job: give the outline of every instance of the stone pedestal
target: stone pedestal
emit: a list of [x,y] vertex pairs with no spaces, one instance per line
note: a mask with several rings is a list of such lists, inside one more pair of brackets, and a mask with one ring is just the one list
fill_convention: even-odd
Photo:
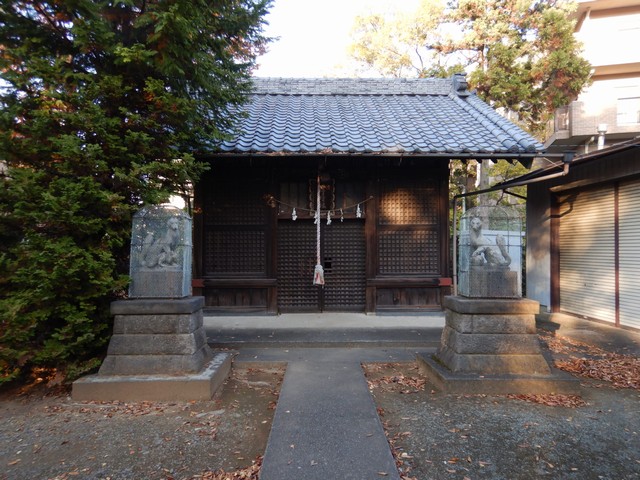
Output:
[[73,383],[72,397],[76,400],[209,400],[228,375],[231,364],[231,355],[227,353],[213,354],[208,345],[203,325],[202,308],[204,304],[204,297],[188,297],[179,299],[136,299],[113,302],[111,308],[114,315],[114,331],[108,349],[108,353],[97,375],[87,376]]
[[469,297],[490,298],[520,298],[519,283],[520,279],[516,271],[510,271],[508,267],[504,267],[483,265],[484,266],[471,266],[468,271],[460,272],[460,279],[461,283],[468,286],[465,295]]
[[115,315],[113,335],[108,348],[108,353],[98,373],[104,375],[178,374],[199,372],[212,357],[212,353],[207,344],[203,323],[202,308],[204,304],[204,297],[188,297],[181,299],[170,300],[164,299],[138,299],[113,302],[110,311]]
[[569,375],[552,369],[542,352],[536,331],[535,315],[539,310],[538,302],[525,299],[483,299],[449,296],[444,299],[446,322],[438,351],[432,356],[419,355],[418,359],[422,370],[440,389],[454,393],[490,393],[497,394],[514,393],[556,393],[579,394],[579,382]]

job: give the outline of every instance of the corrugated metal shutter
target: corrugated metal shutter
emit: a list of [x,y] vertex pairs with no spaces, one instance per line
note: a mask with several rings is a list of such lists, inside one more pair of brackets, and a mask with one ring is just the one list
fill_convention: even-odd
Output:
[[640,328],[640,290],[638,286],[638,276],[640,272],[640,181],[635,181],[621,184],[619,190],[619,263],[620,307],[620,325],[629,327]]
[[614,190],[612,186],[596,190],[584,191],[561,198],[560,209],[559,247],[560,253],[560,309],[564,312],[615,323],[615,254],[614,250],[615,220]]

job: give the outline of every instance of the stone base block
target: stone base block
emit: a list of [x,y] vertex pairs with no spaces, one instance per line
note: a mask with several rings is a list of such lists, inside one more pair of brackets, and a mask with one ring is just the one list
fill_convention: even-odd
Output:
[[147,269],[139,269],[131,271],[131,282],[129,288],[129,296],[132,298],[180,298],[188,296],[190,283],[186,278],[188,275],[190,281],[190,272],[180,267],[163,267],[165,268]]
[[450,310],[446,310],[446,323],[454,330],[461,333],[494,334],[494,333],[505,334],[537,334],[536,323],[534,314],[515,313],[511,314],[477,314],[461,313]]
[[519,275],[515,272],[510,270],[506,267],[491,267],[484,265],[482,266],[471,266],[469,272],[461,272],[461,285],[468,285],[467,291],[464,291],[463,294],[470,297],[491,298],[514,298],[520,296],[519,280]]
[[211,399],[229,375],[232,362],[232,353],[215,353],[212,360],[198,373],[193,374],[171,375],[164,374],[150,375],[92,375],[81,378],[72,384],[72,398],[76,401],[202,401]]
[[114,315],[163,315],[173,314],[178,315],[185,314],[189,314],[200,311],[204,305],[204,297],[198,296],[176,299],[130,299],[115,301],[111,303],[111,313]]
[[206,345],[201,350],[189,355],[108,355],[104,360],[99,371],[99,375],[151,375],[164,374],[168,375],[187,374],[194,374],[200,372],[204,366],[212,357],[212,350]]
[[453,393],[517,394],[532,393],[579,393],[579,382],[563,372],[555,371],[544,356],[535,330],[535,315],[539,310],[539,302],[523,299],[473,299],[456,296],[449,296],[444,299],[446,323],[437,352],[432,356],[419,355],[418,360],[421,370],[439,389]]
[[525,394],[550,394],[581,395],[579,380],[566,373],[552,369],[548,375],[504,374],[493,375],[489,374],[459,373],[453,373],[435,360],[431,354],[417,354],[417,360],[420,371],[437,389],[446,393],[459,394],[484,394],[488,395]]
[[201,371],[205,365],[213,357],[207,342],[203,321],[202,307],[204,303],[203,297],[189,297],[175,300],[132,299],[113,302],[110,309],[115,316],[114,331],[109,344],[107,355],[99,371],[99,375],[160,375],[195,374]]
[[183,334],[114,334],[111,339],[108,348],[108,355],[191,355],[200,350],[207,344],[206,333],[203,326],[194,332]]
[[462,333],[457,331],[446,325],[443,330],[441,344],[452,348],[456,352],[462,354],[534,354],[540,353],[540,347],[539,340],[536,334],[513,334],[505,333],[501,334],[497,333],[488,334],[480,333]]
[[443,305],[445,308],[458,313],[479,315],[479,314],[502,315],[536,314],[539,313],[540,307],[539,302],[523,298],[515,299],[506,299],[484,298],[473,299],[460,296],[452,296],[444,296]]
[[464,297],[448,296],[445,300],[446,324],[443,330],[440,346],[436,354],[437,360],[453,373],[488,374],[550,374],[550,368],[542,353],[535,326],[535,314],[539,309],[539,303],[524,299],[472,299]]
[[439,361],[446,365],[449,370],[454,373],[460,372],[465,373],[480,373],[484,375],[515,374],[538,375],[547,375],[552,372],[547,361],[541,354],[512,354],[508,355],[500,354],[460,354],[447,347],[441,346],[437,353],[437,357]]

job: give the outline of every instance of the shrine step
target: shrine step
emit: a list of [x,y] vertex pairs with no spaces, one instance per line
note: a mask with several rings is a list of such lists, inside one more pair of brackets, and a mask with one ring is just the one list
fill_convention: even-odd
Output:
[[434,348],[438,346],[444,323],[444,314],[436,314],[413,316],[370,316],[362,314],[330,313],[325,314],[288,314],[276,316],[256,316],[236,317],[205,316],[204,325],[209,345],[213,348],[256,348],[343,347],[411,347]]

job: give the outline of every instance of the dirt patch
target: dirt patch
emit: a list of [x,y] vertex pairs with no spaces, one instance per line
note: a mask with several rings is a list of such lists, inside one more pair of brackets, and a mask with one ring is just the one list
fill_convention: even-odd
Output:
[[[440,393],[422,378],[413,362],[405,363],[363,365],[402,479],[537,479],[543,477],[558,479],[640,479],[640,418],[638,411],[640,392],[632,388],[620,389],[616,383],[617,375],[609,375],[609,382],[581,377],[582,397],[565,397],[557,395],[536,396],[528,395],[512,396],[456,395]],[[607,353],[585,344],[577,345],[546,337],[551,345],[550,353],[559,364],[574,358],[590,357],[609,358]],[[620,370],[629,369],[628,364],[619,362]],[[607,372],[614,367],[607,365]]]
[[[15,397],[15,392],[6,392],[0,396],[0,480],[25,479],[140,479],[157,480],[239,478],[232,473],[241,469],[246,479],[257,478],[257,472],[267,441],[285,368],[277,366],[263,366],[256,368],[236,364],[221,392],[212,401],[183,403],[153,402],[73,402],[67,394],[47,395],[42,389]],[[221,470],[231,473],[220,476]]]

